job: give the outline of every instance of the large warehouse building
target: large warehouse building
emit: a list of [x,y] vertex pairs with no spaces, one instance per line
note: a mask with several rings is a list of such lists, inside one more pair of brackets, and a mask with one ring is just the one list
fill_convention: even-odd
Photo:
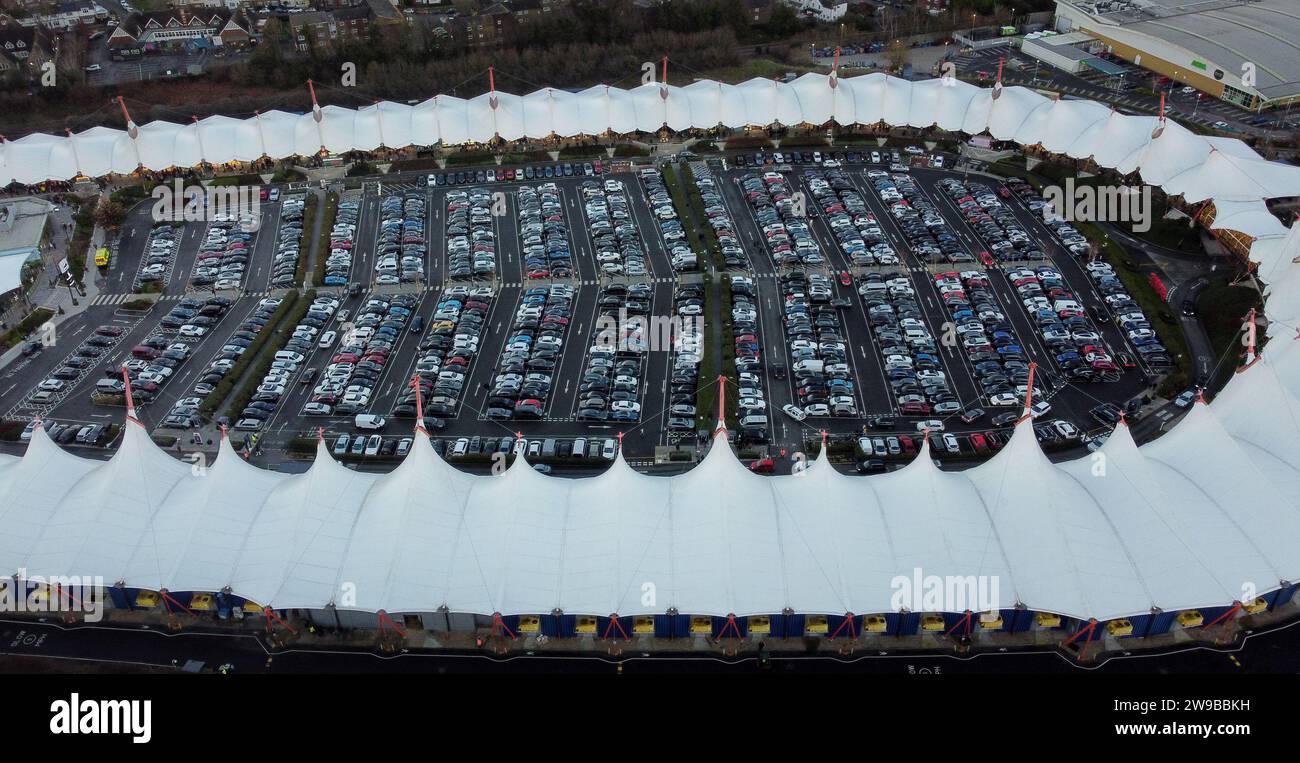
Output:
[[1247,109],[1275,108],[1300,101],[1300,6],[1293,0],[1057,0],[1056,26],[1059,31],[1082,31],[1105,42],[1116,56]]

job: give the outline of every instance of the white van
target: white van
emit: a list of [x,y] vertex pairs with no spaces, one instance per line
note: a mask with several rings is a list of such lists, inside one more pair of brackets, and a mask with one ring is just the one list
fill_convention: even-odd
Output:
[[355,415],[354,424],[357,429],[376,430],[384,428],[387,422],[384,417],[376,414],[360,413]]

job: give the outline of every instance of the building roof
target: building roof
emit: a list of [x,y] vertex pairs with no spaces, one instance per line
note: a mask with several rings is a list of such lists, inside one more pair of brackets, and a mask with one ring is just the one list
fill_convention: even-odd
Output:
[[24,197],[0,201],[0,295],[21,285],[20,277],[22,264],[32,255],[37,253],[49,214],[53,207],[48,201],[34,197]]
[[311,115],[272,111],[242,120],[219,116],[185,124],[157,121],[141,126],[136,140],[123,130],[99,126],[70,136],[35,134],[0,144],[0,185],[130,173],[141,166],[156,169],[314,154],[324,147],[332,153],[410,146],[540,138],[673,129],[809,124],[931,126],[1035,146],[1102,165],[1187,196],[1191,200],[1246,202],[1300,195],[1300,167],[1264,160],[1238,139],[1200,136],[1169,119],[1161,131],[1158,117],[1124,115],[1092,101],[1050,99],[1027,87],[1005,87],[995,99],[992,90],[957,81],[950,87],[941,79],[913,82],[878,73],[833,79],[826,74],[808,73],[788,83],[758,78],[734,85],[701,79],[686,86],[647,84],[627,90],[601,85],[573,93],[548,87],[522,96],[499,91],[466,99],[440,95],[414,105],[386,102],[356,110],[333,106],[323,107],[319,123]]
[[403,20],[402,12],[396,8],[393,3],[388,0],[366,0],[366,4],[372,11],[377,21],[386,22],[397,22]]
[[[1294,0],[1152,0],[1111,0],[1098,9],[1098,3],[1079,0],[1058,0],[1126,33],[1138,33],[1182,48],[1225,70],[1226,75],[1241,75],[1243,64],[1252,63],[1256,68],[1256,89],[1267,98],[1277,98],[1300,93],[1300,13]],[[1212,65],[1201,73],[1213,77]]]
[[[343,468],[322,440],[309,470],[292,476],[247,465],[223,437],[216,462],[201,475],[156,447],[141,424],[129,417],[118,450],[106,463],[65,453],[38,428],[22,458],[0,460],[0,569],[69,570],[138,588],[233,593],[272,608],[325,608],[347,580],[358,596],[348,608],[364,611],[506,613],[659,614],[671,607],[695,615],[895,612],[896,579],[919,569],[927,575],[985,576],[999,580],[999,605],[1104,620],[1164,610],[1228,605],[1249,581],[1262,595],[1300,574],[1300,449],[1300,345],[1292,341],[1233,381],[1214,405],[1199,404],[1165,437],[1140,449],[1122,424],[1104,445],[1104,479],[1091,456],[1055,464],[1042,453],[1029,421],[1022,422],[999,455],[963,473],[940,471],[924,443],[916,459],[897,472],[866,478],[840,474],[822,453],[801,475],[755,476],[736,459],[721,431],[701,463],[682,476],[656,477],[637,473],[618,455],[608,472],[571,480],[533,472],[521,453],[501,476],[471,476],[445,463],[419,431],[410,453],[392,473],[376,475]],[[652,601],[643,597],[646,582],[655,586]]]
[[[1300,168],[1264,161],[1239,140],[1200,136],[1172,121],[1125,115],[1092,101],[1050,99],[1022,86],[993,90],[939,80],[912,82],[876,73],[843,79],[809,73],[787,84],[759,78],[735,85],[702,79],[684,87],[652,84],[626,90],[601,85],[573,93],[555,89],[462,99],[440,95],[413,106],[387,102],[355,110],[327,105],[319,116],[270,111],[245,120],[218,116],[183,125],[158,121],[139,126],[138,136],[101,126],[67,137],[37,134],[0,144],[0,182],[38,180],[315,153],[507,138],[774,124],[893,124],[984,134],[1099,163],[1258,226],[1250,255],[1266,275],[1270,342],[1262,360],[1235,377],[1213,405],[1198,404],[1167,435],[1139,449],[1121,425],[1102,448],[1106,473],[1098,478],[1093,457],[1053,464],[1043,454],[1027,420],[997,456],[964,472],[939,471],[926,448],[903,470],[868,478],[840,475],[822,456],[800,476],[759,477],[738,462],[721,436],[694,470],[669,478],[638,474],[620,458],[601,476],[568,480],[537,474],[521,457],[501,476],[470,476],[441,461],[422,432],[400,467],[385,476],[355,472],[334,461],[323,442],[306,474],[278,474],[248,466],[223,440],[217,462],[202,476],[158,449],[132,417],[114,457],[103,463],[65,453],[38,429],[22,459],[0,458],[0,570],[70,571],[149,589],[213,591],[224,589],[274,608],[323,608],[344,581],[355,583],[359,611],[504,613],[651,614],[672,607],[689,614],[892,612],[893,579],[920,567],[927,574],[996,576],[1009,605],[1103,621],[1163,609],[1222,606],[1240,597],[1246,584],[1265,594],[1300,576],[1300,340],[1291,337],[1300,316],[1300,228],[1281,230],[1258,217],[1263,199],[1300,195]],[[652,604],[641,598],[646,581],[658,591]]]
[[0,54],[13,61],[17,62],[21,60],[21,54],[25,53],[29,55],[34,51],[40,51],[44,43],[44,32],[38,27],[15,26],[0,27]]
[[219,30],[235,19],[230,10],[221,8],[204,8],[192,10],[185,8],[162,11],[133,13],[114,29],[110,37],[110,43],[114,38],[135,40],[151,30],[195,28]]

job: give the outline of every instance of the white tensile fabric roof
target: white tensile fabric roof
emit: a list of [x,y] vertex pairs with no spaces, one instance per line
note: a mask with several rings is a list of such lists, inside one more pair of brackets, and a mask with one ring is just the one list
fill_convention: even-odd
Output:
[[[273,608],[322,608],[347,585],[361,611],[506,613],[653,614],[668,610],[721,616],[801,612],[892,612],[895,576],[928,575],[987,576],[998,579],[1002,605],[1102,620],[1148,612],[1227,604],[1253,589],[1264,594],[1300,574],[1300,388],[1300,344],[1279,336],[1258,363],[1238,375],[1213,405],[1197,404],[1169,434],[1139,449],[1121,424],[1098,454],[1054,465],[1045,457],[1027,423],[1019,424],[1006,449],[963,473],[939,471],[926,450],[899,471],[872,477],[841,475],[821,456],[799,475],[767,477],[752,474],[719,438],[700,464],[681,476],[640,475],[619,457],[605,474],[582,479],[549,478],[530,469],[522,456],[500,476],[472,476],[447,465],[418,432],[410,455],[388,475],[359,473],[339,465],[322,442],[312,466],[302,475],[279,474],[248,465],[223,438],[215,464],[199,471],[159,450],[134,418],[128,420],[118,452],[105,463],[61,451],[38,427],[24,457],[0,459],[0,570],[95,576],[141,588],[232,592]],[[1300,264],[1287,274],[1300,281]]]
[[465,475],[440,459],[422,433],[399,468],[384,476],[354,472],[337,463],[322,443],[308,472],[289,476],[249,466],[223,440],[214,465],[198,471],[162,452],[131,417],[115,455],[107,463],[66,454],[38,428],[22,459],[0,456],[0,571],[95,576],[140,588],[232,592],[274,608],[324,608],[347,583],[359,611],[504,613],[659,614],[672,607],[685,614],[864,613],[893,611],[893,578],[913,574],[997,577],[1003,608],[1019,603],[1036,610],[1102,620],[1166,609],[1221,605],[1300,577],[1300,297],[1300,224],[1286,231],[1261,220],[1263,197],[1300,194],[1299,170],[1263,161],[1238,141],[1196,136],[1170,121],[1155,139],[1156,118],[1128,117],[1083,101],[1054,101],[1022,88],[1004,88],[999,97],[967,84],[912,83],[877,74],[837,80],[809,74],[787,85],[766,80],[624,90],[599,85],[576,94],[549,89],[521,97],[500,93],[467,100],[439,96],[414,106],[384,103],[357,111],[326,107],[321,120],[274,111],[243,121],[216,117],[183,126],[154,122],[139,128],[138,137],[98,127],[69,139],[35,135],[0,146],[0,181],[57,178],[244,158],[411,143],[655,129],[824,121],[932,125],[1034,143],[1214,200],[1224,219],[1254,219],[1252,256],[1267,287],[1270,343],[1261,360],[1236,376],[1212,406],[1198,403],[1172,431],[1141,449],[1121,424],[1098,454],[1055,465],[1045,457],[1027,423],[1018,426],[1006,449],[963,473],[940,471],[927,450],[899,471],[867,478],[838,474],[822,456],[798,476],[759,477],[743,467],[720,438],[697,467],[675,478],[640,475],[619,457],[605,474],[580,480],[546,477],[530,469],[522,457],[500,477]]
[[[245,119],[215,116],[183,125],[155,120],[132,131],[98,127],[66,136],[35,134],[0,143],[0,185],[129,173],[141,167],[152,170],[315,154],[323,148],[333,153],[409,146],[577,136],[674,129],[810,124],[932,126],[1032,145],[1128,173],[1190,201],[1247,202],[1300,194],[1300,168],[1264,160],[1238,139],[1200,136],[1174,122],[1146,116],[1126,116],[1093,101],[1049,98],[1022,86],[982,88],[950,78],[913,82],[879,73],[850,77],[808,73],[788,83],[758,78],[734,85],[704,79],[683,87],[652,83],[629,89],[598,85],[576,93],[547,88],[521,96],[498,91],[466,99],[440,95],[415,105],[383,102],[356,110],[331,105],[300,115],[274,110]],[[1241,218],[1252,225],[1251,236],[1263,223]]]

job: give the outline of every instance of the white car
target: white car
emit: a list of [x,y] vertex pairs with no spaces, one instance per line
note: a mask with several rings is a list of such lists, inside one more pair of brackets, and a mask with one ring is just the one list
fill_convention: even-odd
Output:
[[57,391],[61,390],[65,387],[65,383],[62,380],[50,378],[43,381],[38,385],[38,389],[45,391]]
[[802,409],[792,404],[787,404],[782,407],[782,411],[796,420],[802,422],[807,418],[808,414]]
[[825,404],[817,403],[809,405],[804,408],[804,413],[808,416],[820,417],[829,416],[830,412],[829,407]]
[[1016,396],[1010,393],[999,393],[992,395],[989,399],[989,405],[999,407],[1012,407],[1018,405],[1020,401]]
[[1057,433],[1064,439],[1075,439],[1079,437],[1079,431],[1072,423],[1062,420],[1054,420],[1051,424]]
[[185,337],[199,338],[203,336],[207,333],[207,327],[192,325],[187,324],[180,327],[178,331],[178,335]]

